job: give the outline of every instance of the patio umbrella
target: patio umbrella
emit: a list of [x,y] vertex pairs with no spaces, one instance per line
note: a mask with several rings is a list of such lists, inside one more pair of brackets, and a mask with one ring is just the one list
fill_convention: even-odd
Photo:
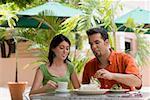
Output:
[[[123,25],[125,22],[126,24],[126,22],[129,17],[134,19],[135,23],[141,24],[145,24],[143,25],[148,26],[149,29],[150,27],[150,11],[139,8],[137,8],[135,9],[120,17],[115,20],[115,22],[117,25],[118,26]],[[124,30],[124,28],[126,27],[124,27],[119,30],[120,31]],[[146,33],[150,34],[150,30],[147,32]]]
[[[28,9],[24,11],[19,12],[17,15],[19,18],[18,22],[16,22],[16,27],[32,28],[37,28],[40,22],[33,17],[38,17],[40,13],[45,12],[47,13],[44,13],[44,16],[54,16],[62,18],[70,17],[72,16],[79,15],[83,14],[81,10],[69,7],[64,5],[57,2],[48,2],[46,3],[30,9]],[[47,25],[43,23],[40,27],[41,28],[48,28],[48,26]],[[7,27],[8,25],[9,24],[5,23],[1,25],[0,26],[3,27]]]

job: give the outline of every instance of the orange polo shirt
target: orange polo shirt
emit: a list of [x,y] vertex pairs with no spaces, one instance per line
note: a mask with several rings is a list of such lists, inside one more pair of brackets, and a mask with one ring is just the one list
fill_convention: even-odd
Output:
[[[141,79],[141,74],[140,76],[139,70],[134,60],[130,55],[123,53],[116,52],[111,50],[111,53],[108,60],[109,60],[109,65],[105,67],[105,69],[111,72],[116,73],[130,74],[134,74],[136,76]],[[91,60],[85,65],[82,79],[82,84],[89,84],[90,82],[90,78],[95,74],[97,70],[102,69],[98,67],[100,66],[100,64],[98,60],[96,59],[98,58],[95,58]],[[110,89],[114,84],[118,83],[117,81],[104,79],[100,78],[97,80],[99,80],[101,84],[101,88],[106,89]],[[126,85],[119,83],[122,87],[122,88],[127,89],[134,90],[135,87],[130,87]],[[138,89],[142,88],[140,87],[141,88],[136,88]]]

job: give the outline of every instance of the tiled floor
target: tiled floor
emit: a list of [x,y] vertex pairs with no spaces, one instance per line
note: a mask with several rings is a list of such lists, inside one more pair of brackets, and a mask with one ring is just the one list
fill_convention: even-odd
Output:
[[[0,87],[0,100],[11,100],[9,90],[7,87]],[[26,88],[26,89],[23,95],[24,95],[24,100],[29,100],[28,94],[30,90],[30,87]],[[140,90],[143,92],[150,92],[150,87],[144,87]]]

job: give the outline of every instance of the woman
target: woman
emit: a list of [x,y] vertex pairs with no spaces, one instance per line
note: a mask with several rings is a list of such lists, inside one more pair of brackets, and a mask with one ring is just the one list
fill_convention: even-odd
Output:
[[60,34],[56,36],[52,39],[49,49],[49,53],[48,58],[49,62],[48,64],[44,64],[40,66],[37,70],[33,84],[31,89],[30,94],[42,93],[55,90],[58,87],[57,82],[68,82],[68,84],[71,80],[73,86],[75,89],[80,87],[79,81],[78,80],[77,75],[74,69],[72,64],[71,63],[68,59],[68,57],[70,50],[70,46],[71,44],[68,38],[61,34]]

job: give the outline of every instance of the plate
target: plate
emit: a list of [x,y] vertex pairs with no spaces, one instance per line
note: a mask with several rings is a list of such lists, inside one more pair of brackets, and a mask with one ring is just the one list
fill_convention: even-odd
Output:
[[68,90],[56,90],[57,93],[67,93],[71,91],[67,89]]
[[110,93],[106,94],[108,97],[129,97],[131,95],[128,93]]
[[116,90],[111,90],[110,88],[109,92],[118,93],[122,93],[130,91],[128,90],[130,89],[126,89]]
[[74,92],[81,95],[92,95],[103,94],[107,92],[108,90],[109,92],[109,89],[105,89],[91,90],[84,90],[76,89],[72,91]]

